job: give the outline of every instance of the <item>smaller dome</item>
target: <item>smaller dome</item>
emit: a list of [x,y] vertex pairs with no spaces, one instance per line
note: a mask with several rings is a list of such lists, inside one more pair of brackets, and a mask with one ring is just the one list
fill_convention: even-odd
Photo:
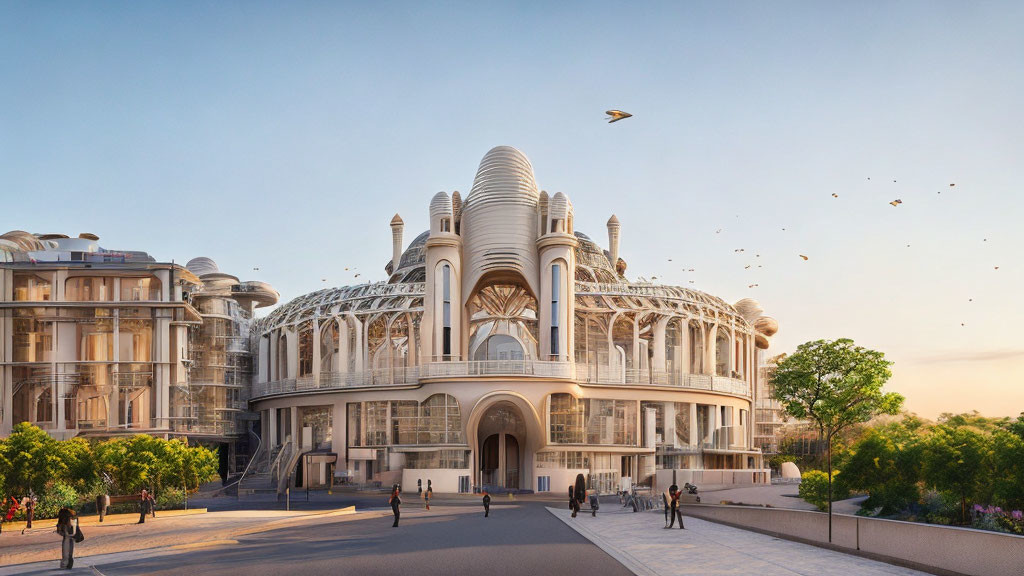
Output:
[[190,260],[186,265],[187,270],[200,277],[206,274],[217,273],[219,272],[219,268],[215,261],[207,257],[198,257]]
[[430,212],[431,220],[452,215],[452,204],[447,193],[441,191],[434,195],[430,204]]
[[620,226],[620,223],[616,215],[613,214],[609,219],[607,223],[608,228],[609,227],[616,227]]
[[392,219],[390,223],[393,226],[405,224],[397,212]]
[[555,219],[566,220],[568,217],[570,203],[566,195],[561,192],[557,192],[551,199],[550,206],[550,218]]
[[753,323],[764,310],[756,300],[749,298],[745,298],[735,303],[734,306],[739,314],[747,321]]
[[777,320],[771,317],[765,316],[761,316],[754,322],[755,329],[766,336],[770,337],[776,334],[779,326]]
[[761,333],[755,333],[755,344],[756,348],[763,350],[768,349],[770,345],[770,341],[768,337]]

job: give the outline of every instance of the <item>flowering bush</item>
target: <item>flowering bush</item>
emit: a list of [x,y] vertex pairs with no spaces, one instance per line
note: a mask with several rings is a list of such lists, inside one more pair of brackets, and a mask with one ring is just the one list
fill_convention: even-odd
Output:
[[972,509],[972,526],[976,528],[993,531],[1024,535],[1024,514],[1021,510],[1005,511],[1000,507],[991,505],[984,507],[979,504],[975,504]]

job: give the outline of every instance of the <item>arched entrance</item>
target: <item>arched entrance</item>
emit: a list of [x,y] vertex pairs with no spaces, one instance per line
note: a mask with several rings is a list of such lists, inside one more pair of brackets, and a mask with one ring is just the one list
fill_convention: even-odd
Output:
[[477,433],[479,482],[481,486],[517,490],[529,484],[523,478],[523,452],[520,447],[526,445],[526,424],[522,413],[516,405],[508,401],[501,401],[489,406],[480,419]]

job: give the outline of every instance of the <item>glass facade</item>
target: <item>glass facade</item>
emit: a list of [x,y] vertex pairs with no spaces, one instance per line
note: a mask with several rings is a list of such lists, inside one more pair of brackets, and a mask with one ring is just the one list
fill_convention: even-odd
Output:
[[588,398],[578,399],[569,394],[553,394],[550,398],[549,422],[550,442],[558,444],[625,445],[630,446],[637,445],[638,402],[629,400],[593,399]]

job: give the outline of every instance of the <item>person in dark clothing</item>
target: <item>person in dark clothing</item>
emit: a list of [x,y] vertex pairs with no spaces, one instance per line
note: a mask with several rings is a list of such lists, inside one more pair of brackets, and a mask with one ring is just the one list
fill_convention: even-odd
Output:
[[682,492],[678,490],[677,486],[673,484],[669,489],[671,498],[670,522],[668,528],[673,528],[677,516],[680,525],[679,529],[685,529],[683,523],[683,519],[679,503],[679,499],[682,494]]
[[149,506],[151,514],[152,517],[155,518],[155,498],[152,492],[150,492],[149,495]]
[[62,507],[58,513],[56,531],[62,538],[62,553],[60,563],[60,568],[71,570],[73,566],[73,558],[75,542],[74,537],[77,528],[77,524],[71,521],[75,513],[67,507]]
[[576,498],[575,493],[575,489],[573,485],[570,485],[568,490],[569,494],[569,507],[572,512],[571,518],[575,518],[579,510],[579,504]]
[[394,488],[388,501],[392,509],[394,517],[394,522],[393,527],[398,527],[400,516],[400,506],[401,502],[400,495],[400,490],[397,484]]
[[26,527],[22,530],[22,534],[24,534],[25,529],[31,529],[34,516],[35,506],[38,500],[30,491],[30,495],[22,502],[26,512]]
[[140,518],[137,524],[141,524],[145,523],[146,516],[150,513],[150,498],[147,490],[143,490],[140,499],[139,504]]
[[596,513],[599,508],[599,499],[596,491],[589,495],[589,501],[592,513],[592,517],[596,517]]
[[491,498],[489,494],[484,490],[482,500],[485,511],[485,518],[489,516],[489,509]]

